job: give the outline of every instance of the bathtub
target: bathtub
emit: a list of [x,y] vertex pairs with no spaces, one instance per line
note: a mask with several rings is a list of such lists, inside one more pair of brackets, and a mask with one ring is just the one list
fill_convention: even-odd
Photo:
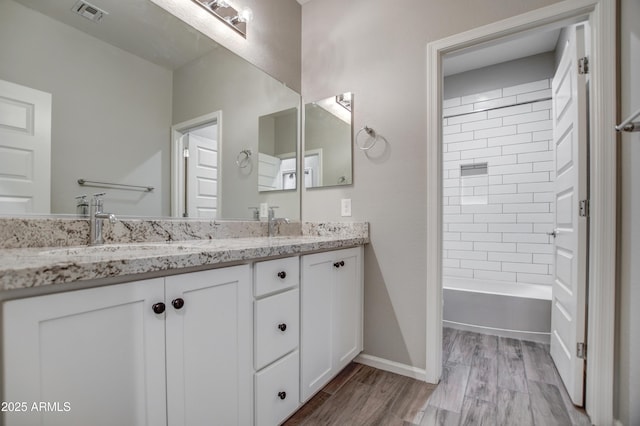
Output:
[[548,343],[550,339],[551,313],[551,287],[543,285],[481,280],[452,277],[443,277],[443,325],[447,327],[525,340]]

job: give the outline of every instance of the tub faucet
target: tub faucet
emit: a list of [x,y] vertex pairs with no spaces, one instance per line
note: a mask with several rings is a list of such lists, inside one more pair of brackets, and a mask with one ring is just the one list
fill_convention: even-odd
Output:
[[90,205],[90,245],[99,245],[104,243],[102,231],[103,219],[108,219],[110,223],[114,223],[117,221],[117,217],[113,214],[103,212],[103,201],[102,197],[106,193],[98,193],[94,195]]
[[283,223],[290,223],[290,220],[287,218],[276,218],[274,209],[279,207],[273,206],[269,207],[268,228],[268,236],[270,237],[274,236],[274,235],[276,231],[276,225]]

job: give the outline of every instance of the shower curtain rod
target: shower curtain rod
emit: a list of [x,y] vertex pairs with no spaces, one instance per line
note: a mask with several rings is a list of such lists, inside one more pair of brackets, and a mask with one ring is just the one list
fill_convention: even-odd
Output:
[[448,115],[449,116],[443,116],[443,119],[461,116],[467,115],[475,113],[488,111],[495,110],[512,107],[517,106],[524,105],[550,100],[553,98],[551,97],[545,97],[547,98],[542,98],[534,100],[523,102],[502,106],[483,108],[464,113]]

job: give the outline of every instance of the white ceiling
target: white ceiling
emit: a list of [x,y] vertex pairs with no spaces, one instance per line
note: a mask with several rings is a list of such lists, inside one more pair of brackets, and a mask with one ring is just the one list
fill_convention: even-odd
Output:
[[77,0],[57,0],[53,1],[31,0],[15,0],[23,5],[88,34],[149,61],[173,70],[203,55],[218,46],[215,42],[148,0],[87,0],[93,5],[109,13],[98,22],[93,22],[78,15],[71,10]]
[[555,50],[561,29],[555,29],[543,32],[534,32],[511,39],[493,41],[493,42],[449,54],[444,57],[443,64],[443,74],[447,76],[500,63],[530,56]]

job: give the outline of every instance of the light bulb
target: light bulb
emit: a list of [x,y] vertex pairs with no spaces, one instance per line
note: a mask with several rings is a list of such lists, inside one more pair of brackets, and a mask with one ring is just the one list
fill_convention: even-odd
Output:
[[253,19],[253,14],[252,10],[248,7],[243,7],[239,13],[239,21],[242,22],[251,22]]

